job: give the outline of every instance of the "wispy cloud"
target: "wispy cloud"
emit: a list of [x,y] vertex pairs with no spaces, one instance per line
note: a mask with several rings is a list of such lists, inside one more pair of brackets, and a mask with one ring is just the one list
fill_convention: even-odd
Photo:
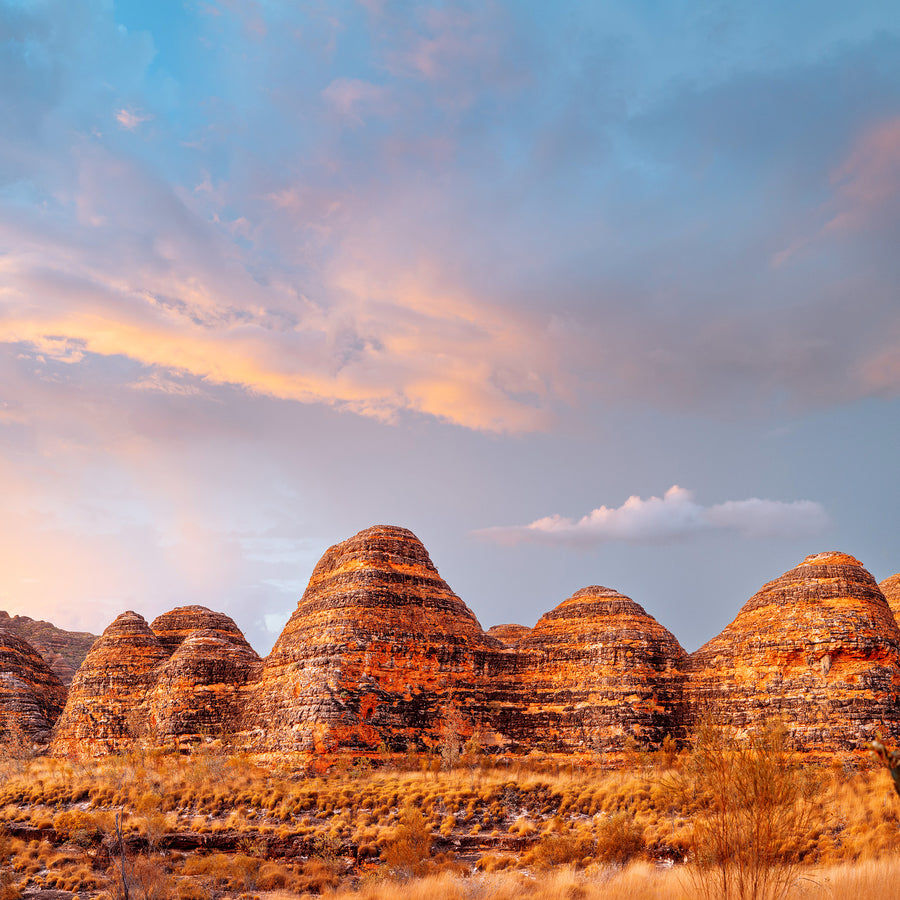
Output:
[[360,125],[367,114],[387,111],[388,91],[382,86],[360,79],[339,78],[331,82],[322,92],[322,96],[338,113],[352,124]]
[[122,127],[129,131],[134,131],[143,123],[152,120],[152,116],[130,108],[120,108],[116,114],[116,119]]
[[474,532],[480,537],[511,545],[525,542],[558,545],[588,546],[615,541],[634,543],[656,543],[680,539],[710,531],[732,531],[749,538],[781,537],[788,538],[820,533],[830,525],[829,517],[821,503],[806,500],[787,502],[754,498],[706,506],[697,503],[691,491],[674,485],[662,497],[652,496],[646,499],[632,494],[620,507],[600,506],[578,520],[553,514],[523,526],[496,526]]

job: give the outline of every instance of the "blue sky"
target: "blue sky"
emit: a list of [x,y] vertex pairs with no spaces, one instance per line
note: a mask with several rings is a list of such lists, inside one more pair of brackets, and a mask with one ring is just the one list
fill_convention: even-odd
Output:
[[508,620],[529,624],[580,587],[600,583],[630,594],[692,649],[720,630],[754,591],[810,553],[837,548],[857,556],[880,581],[900,568],[897,527],[900,366],[900,14],[895,4],[497,3],[39,2],[0,1],[0,392],[0,606],[97,632],[126,607],[149,616],[192,601],[229,612],[263,653],[276,637],[325,547],[375,523],[406,525],[423,539],[440,571],[486,626]]

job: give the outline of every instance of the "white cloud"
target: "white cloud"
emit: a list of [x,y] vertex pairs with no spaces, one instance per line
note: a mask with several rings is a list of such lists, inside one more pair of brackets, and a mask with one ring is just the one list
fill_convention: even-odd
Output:
[[614,541],[637,543],[661,542],[684,538],[700,532],[731,531],[751,538],[774,537],[790,538],[822,532],[831,522],[822,504],[806,500],[787,502],[753,498],[707,506],[697,503],[691,492],[674,484],[662,497],[651,496],[647,500],[633,494],[619,507],[600,506],[578,520],[556,514],[538,519],[525,526],[497,526],[477,531],[477,535],[507,544],[527,542],[548,544],[591,545]]

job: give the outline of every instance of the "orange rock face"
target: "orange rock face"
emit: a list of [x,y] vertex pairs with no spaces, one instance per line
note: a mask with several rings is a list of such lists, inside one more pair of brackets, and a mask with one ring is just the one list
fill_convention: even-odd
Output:
[[119,615],[94,644],[73,681],[65,708],[55,728],[51,750],[54,755],[88,754],[94,755],[125,750],[146,730],[146,714],[144,702],[148,690],[155,684],[158,666],[168,658],[168,653],[141,615],[128,611]]
[[307,589],[265,663],[258,700],[257,743],[267,747],[373,747],[383,742],[397,749],[438,739],[450,704],[467,716],[476,698],[485,673],[485,654],[500,647],[499,642],[485,635],[475,616],[444,582],[420,541],[407,529],[386,526],[370,528],[329,549],[314,569]]
[[539,746],[549,750],[622,750],[629,735],[644,745],[658,745],[668,733],[675,731],[680,717],[680,673],[677,669],[687,655],[674,636],[631,599],[609,588],[593,586],[581,590],[542,617],[528,634],[515,645],[515,653],[496,660],[497,674],[490,681],[494,728],[522,748]]
[[[56,754],[113,752],[130,746],[137,736],[161,744],[181,744],[214,735],[239,736],[241,743],[258,750],[402,749],[441,746],[479,730],[486,742],[517,749],[620,751],[632,736],[641,746],[657,747],[668,734],[681,739],[703,714],[744,728],[775,718],[785,721],[801,748],[825,752],[857,748],[878,733],[891,740],[900,739],[900,630],[882,591],[858,560],[841,553],[816,554],[760,590],[722,633],[688,657],[674,636],[630,598],[604,586],[585,587],[543,616],[533,629],[507,624],[484,632],[473,614],[443,581],[421,542],[407,529],[379,525],[328,549],[314,570],[307,589],[268,658],[260,660],[230,617],[196,606],[180,607],[147,624],[137,613],[121,614],[95,643],[75,679],[51,746]],[[34,734],[53,719],[52,704],[42,713],[33,674],[19,679],[25,687],[0,709],[20,708]],[[35,669],[31,657],[8,676]],[[896,598],[897,576],[882,585]]]
[[149,626],[169,653],[174,653],[189,635],[200,630],[212,630],[226,640],[249,649],[251,647],[236,624],[229,616],[198,605],[193,605],[176,608],[157,617]]
[[242,730],[243,715],[248,699],[248,691],[261,676],[261,661],[238,631],[239,640],[233,640],[230,634],[218,629],[201,629],[190,632],[160,669],[155,684],[146,701],[148,715],[159,743],[175,743],[192,742],[203,737],[229,735]]
[[62,711],[66,698],[66,688],[30,644],[4,628],[0,627],[0,733],[7,740],[45,743],[50,738],[50,730]]
[[94,644],[74,680],[65,708],[54,731],[51,752],[57,755],[87,754],[98,755],[127,749],[139,738],[155,744],[179,743],[200,737],[240,731],[246,698],[245,691],[259,676],[261,662],[233,621],[225,615],[197,606],[179,608],[156,619],[151,627],[134,611],[121,614]]
[[857,559],[839,552],[813,555],[754,595],[725,630],[689,657],[684,695],[693,718],[706,714],[741,727],[778,718],[789,727],[799,747],[825,751],[858,747],[879,733],[894,740],[900,732],[900,631],[878,585]]

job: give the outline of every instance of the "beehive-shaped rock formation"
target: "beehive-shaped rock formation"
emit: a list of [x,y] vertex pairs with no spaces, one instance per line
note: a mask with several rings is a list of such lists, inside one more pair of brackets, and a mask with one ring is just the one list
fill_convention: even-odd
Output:
[[243,634],[234,621],[227,615],[199,605],[178,607],[159,616],[149,626],[170,654],[175,652],[187,637],[196,631],[205,630],[214,631],[226,640],[249,649],[250,647]]
[[499,661],[506,673],[492,680],[491,698],[495,709],[506,707],[506,714],[494,716],[497,729],[522,747],[540,745],[550,750],[621,750],[630,735],[642,745],[658,745],[668,733],[675,731],[680,720],[680,675],[678,668],[687,655],[674,636],[633,600],[609,588],[590,586],[578,591],[540,619],[534,628],[516,645],[513,665],[508,655]]
[[149,626],[141,615],[130,611],[120,615],[94,644],[74,680],[65,709],[57,725],[51,749],[56,756],[83,753],[97,755],[129,749],[138,738],[149,744],[180,744],[201,738],[241,732],[248,687],[259,677],[261,662],[231,618],[199,606],[181,607],[159,617]]
[[228,629],[203,629],[190,631],[159,671],[155,686],[147,698],[147,713],[160,743],[184,743],[207,737],[229,736],[242,731],[243,716],[248,697],[248,688],[258,682],[262,663],[229,617],[221,616],[237,631],[236,636]]
[[789,727],[798,746],[805,749],[831,751],[860,747],[878,732],[889,738],[900,736],[900,630],[876,581],[858,560],[843,553],[831,552],[811,556],[752,596],[725,630],[689,657],[685,695],[695,719],[704,714],[742,728],[777,719]]
[[141,615],[131,611],[120,614],[94,644],[76,675],[71,687],[64,711],[55,728],[51,751],[56,755],[88,754],[95,755],[128,749],[137,738],[146,736],[149,725],[144,704],[148,691],[155,685],[158,666],[170,655]]
[[45,743],[50,738],[50,730],[62,711],[66,697],[66,688],[35,649],[28,643],[4,628],[0,628],[0,739],[15,744]]
[[308,587],[265,663],[257,704],[258,745],[309,749],[315,746],[372,747],[382,742],[397,749],[438,739],[451,705],[465,717],[473,715],[485,667],[484,654],[501,645],[485,635],[472,611],[445,584],[421,543],[412,532],[399,527],[380,526],[367,529],[328,550],[314,569]]

